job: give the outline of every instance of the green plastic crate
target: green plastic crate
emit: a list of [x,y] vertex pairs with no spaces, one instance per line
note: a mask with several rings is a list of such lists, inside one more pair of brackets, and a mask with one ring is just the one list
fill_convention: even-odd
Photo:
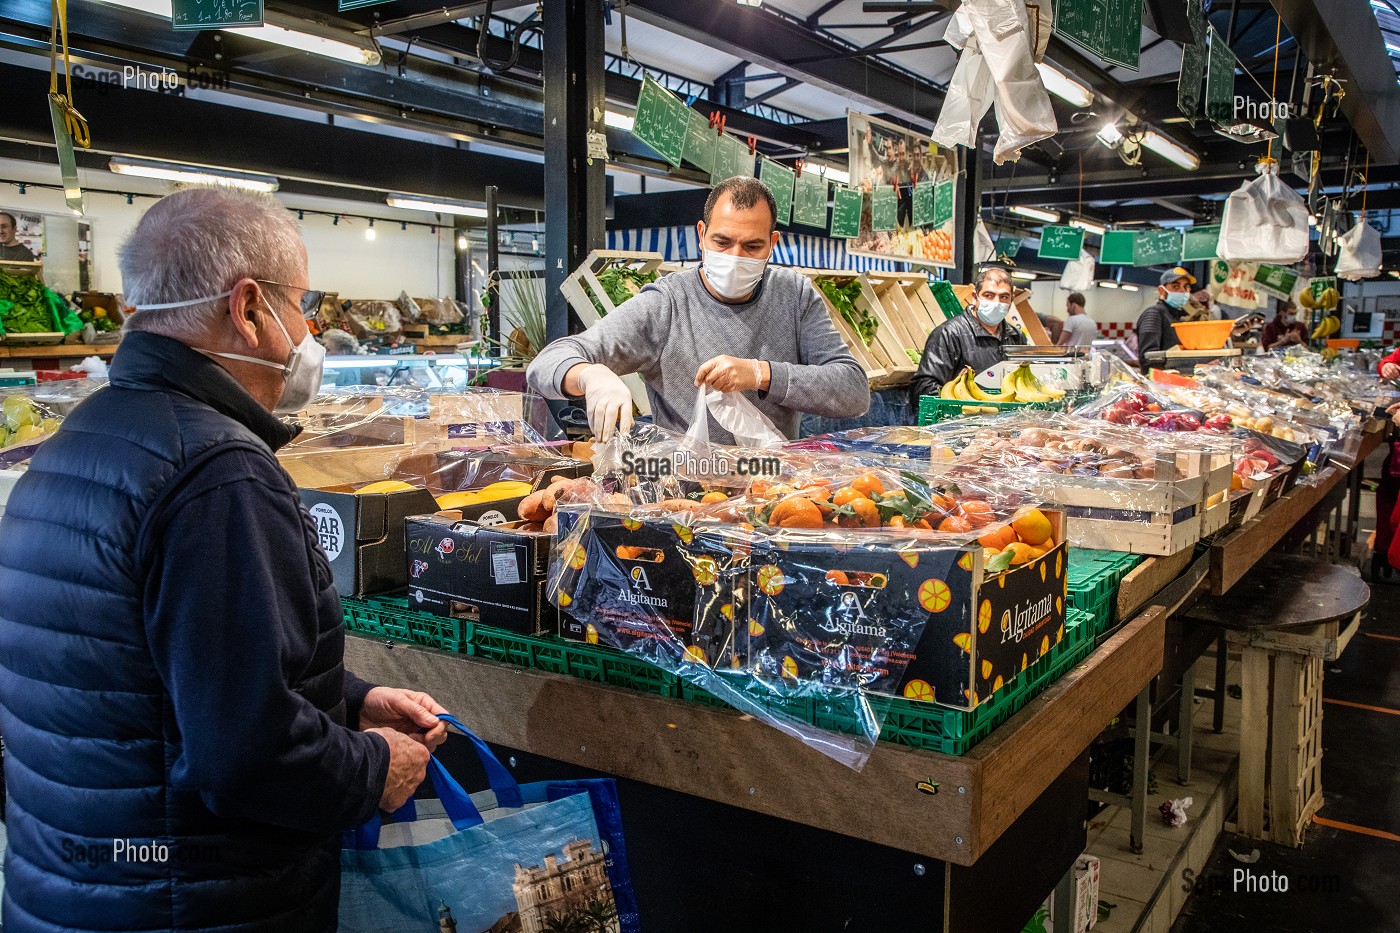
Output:
[[958,298],[951,284],[944,280],[932,280],[929,284],[933,296],[946,321],[952,319],[965,311],[963,304]]
[[[725,701],[665,670],[613,648],[568,641],[551,636],[524,636],[464,621],[435,616],[415,610],[402,598],[345,599],[342,603],[347,629],[374,637],[396,639],[531,669],[542,670],[659,696],[681,699],[714,708],[729,708]],[[1066,612],[1065,636],[1045,658],[973,710],[959,710],[897,697],[873,695],[869,699],[876,715],[883,720],[880,741],[961,756],[1089,654],[1097,631],[1091,615],[1071,606]],[[829,730],[851,734],[857,731],[855,720],[835,704],[816,697],[773,697],[759,700],[765,706]]]
[[1143,556],[1118,552],[1071,548],[1068,553],[1067,574],[1069,607],[1088,613],[1092,619],[1095,637],[1102,635],[1116,624],[1116,607],[1118,588],[1123,578],[1142,562]]
[[983,415],[994,415],[1024,409],[1058,411],[1068,410],[1093,393],[1069,392],[1059,400],[1040,402],[1008,402],[944,399],[939,396],[921,396],[919,404],[918,425],[923,426],[939,423],[953,418]]

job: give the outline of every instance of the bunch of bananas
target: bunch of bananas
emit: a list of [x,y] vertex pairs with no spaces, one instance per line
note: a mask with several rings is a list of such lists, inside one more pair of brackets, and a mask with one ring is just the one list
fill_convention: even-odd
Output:
[[1337,307],[1340,301],[1340,295],[1337,289],[1329,287],[1318,296],[1314,296],[1310,288],[1303,288],[1298,294],[1298,303],[1303,307],[1310,310],[1331,310]]
[[1032,372],[1028,363],[1023,363],[1004,375],[1000,393],[988,393],[976,384],[971,367],[966,367],[941,388],[940,397],[947,400],[956,400],[972,402],[1009,402],[1024,403],[1057,401],[1064,396],[1064,391],[1044,385]]
[[1341,328],[1341,322],[1338,317],[1331,315],[1325,315],[1312,331],[1310,337],[1314,340],[1324,339],[1339,332]]

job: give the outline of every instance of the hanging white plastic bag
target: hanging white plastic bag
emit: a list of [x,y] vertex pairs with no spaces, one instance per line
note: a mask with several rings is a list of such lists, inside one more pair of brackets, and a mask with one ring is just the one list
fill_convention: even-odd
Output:
[[1078,259],[1067,262],[1065,269],[1058,286],[1061,289],[1072,291],[1083,291],[1092,287],[1096,268],[1095,259],[1086,250],[1082,250]]
[[978,264],[996,261],[996,246],[983,220],[978,218],[975,229],[975,251],[974,261]]
[[977,127],[994,101],[1001,132],[993,154],[996,165],[1017,159],[1022,148],[1054,135],[1058,130],[1055,114],[1035,63],[1042,57],[1054,22],[1048,2],[1034,3],[1034,19],[1029,15],[1026,0],[964,0],[944,38],[963,49],[932,138],[941,145],[977,146]]
[[1244,184],[1227,198],[1223,214],[1219,248],[1221,257],[1227,260],[1293,264],[1306,258],[1310,245],[1307,207],[1302,198],[1279,178],[1273,166],[1263,165],[1260,177]]
[[1351,281],[1375,277],[1380,274],[1383,261],[1383,253],[1380,232],[1366,222],[1364,213],[1358,223],[1338,238],[1339,252],[1335,273],[1338,277]]
[[758,408],[740,392],[721,392],[712,390],[698,393],[691,425],[685,436],[702,445],[709,445],[708,416],[713,416],[720,426],[731,433],[737,446],[761,448],[778,447],[787,443],[787,439]]

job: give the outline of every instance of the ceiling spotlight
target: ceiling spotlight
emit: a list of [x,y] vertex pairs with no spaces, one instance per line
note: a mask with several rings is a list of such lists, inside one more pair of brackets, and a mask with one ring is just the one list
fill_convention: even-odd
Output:
[[464,251],[468,248],[469,244],[468,238],[464,235],[459,235],[456,240],[456,246],[459,251]]
[[1032,219],[1040,220],[1046,223],[1057,223],[1061,217],[1058,213],[1038,208],[1026,206],[1017,205],[1009,208],[1009,212]]
[[365,231],[365,240],[372,241],[376,239],[377,234],[374,228],[374,219],[369,219],[369,225]]
[[1106,147],[1112,149],[1117,148],[1122,142],[1124,137],[1117,127],[1115,123],[1110,121],[1105,123],[1095,137]]

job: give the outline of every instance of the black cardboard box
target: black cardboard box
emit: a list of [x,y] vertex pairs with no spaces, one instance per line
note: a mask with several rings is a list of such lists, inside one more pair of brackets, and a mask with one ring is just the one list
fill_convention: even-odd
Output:
[[558,625],[544,591],[553,539],[549,533],[520,531],[521,522],[489,527],[436,514],[413,516],[406,520],[408,603],[429,612],[529,635],[542,631],[554,632]]

